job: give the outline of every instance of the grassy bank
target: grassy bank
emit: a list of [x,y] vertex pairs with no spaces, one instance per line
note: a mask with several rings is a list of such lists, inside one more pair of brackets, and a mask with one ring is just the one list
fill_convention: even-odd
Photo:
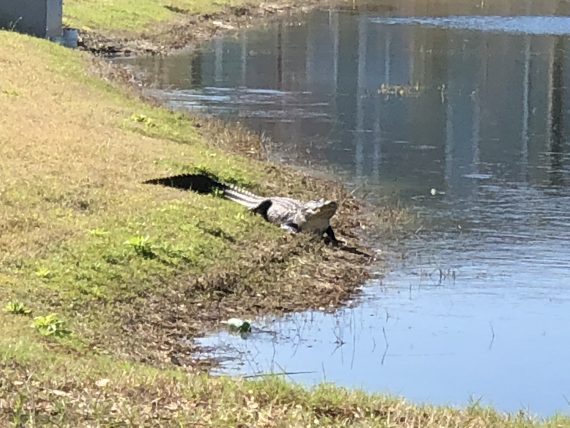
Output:
[[[257,141],[246,133],[219,127],[214,132],[186,117],[148,104],[94,75],[105,66],[79,54],[42,41],[2,32],[0,56],[2,63],[0,151],[1,280],[7,290],[0,298],[0,304],[15,301],[44,306],[75,315],[73,330],[94,338],[98,334],[115,345],[127,329],[169,330],[171,336],[177,327],[160,327],[157,322],[181,324],[186,336],[201,329],[194,321],[218,320],[220,315],[235,311],[250,312],[255,308],[289,310],[308,301],[302,290],[291,290],[290,279],[298,276],[296,259],[309,256],[310,269],[322,269],[322,261],[333,257],[341,263],[327,263],[328,271],[317,276],[325,303],[339,301],[350,291],[342,286],[351,275],[362,276],[364,269],[350,263],[356,255],[336,253],[303,237],[292,238],[231,203],[220,198],[141,184],[145,179],[203,170],[260,193],[288,192],[302,196],[330,193],[321,183],[243,156],[229,154],[221,148],[232,143],[255,149]],[[333,196],[343,198],[341,188],[333,186]],[[186,308],[178,307],[190,301],[194,304]],[[111,317],[113,326],[104,325]]]
[[180,23],[186,15],[207,15],[218,14],[229,8],[238,8],[246,6],[256,6],[264,2],[260,0],[220,0],[215,2],[208,0],[171,0],[167,2],[158,2],[154,0],[115,0],[111,2],[106,2],[104,6],[94,7],[93,0],[65,0],[65,21],[67,25],[86,30],[94,30],[108,33],[113,32],[124,35],[134,34],[139,36],[154,30],[157,24],[174,23]]
[[[0,424],[28,417],[31,423],[46,418],[54,423],[61,415],[72,427],[74,418],[64,404],[54,409],[37,401],[47,382],[59,391],[73,391],[93,376],[113,372],[162,373],[158,367],[182,364],[193,368],[191,338],[229,316],[284,311],[338,303],[348,296],[351,288],[365,273],[361,257],[343,254],[303,237],[290,237],[237,206],[219,198],[141,184],[145,179],[192,171],[207,171],[258,192],[284,192],[300,195],[336,192],[342,198],[342,190],[223,150],[229,141],[255,150],[256,140],[243,131],[199,126],[189,118],[145,103],[103,79],[105,67],[86,56],[39,40],[0,31],[0,62],[3,71],[0,86],[0,299],[0,370]],[[165,370],[165,377],[184,374]],[[125,413],[114,418],[124,421]],[[152,401],[149,394],[140,399]]]
[[260,20],[269,18],[292,11],[297,11],[316,5],[323,5],[330,0],[282,0],[269,2],[264,0],[221,0],[217,1],[201,0],[173,0],[166,2],[159,2],[155,0],[119,0],[107,1],[101,4],[92,0],[65,0],[64,5],[64,21],[66,25],[81,30],[82,43],[85,48],[97,53],[166,52],[212,37],[220,33],[250,25],[254,23],[260,24]]
[[187,374],[179,371],[163,370],[136,365],[121,364],[104,358],[71,358],[51,353],[47,357],[33,359],[17,350],[12,354],[0,354],[0,364],[4,378],[0,383],[0,423],[10,421],[16,426],[53,426],[66,427],[89,426],[169,426],[192,427],[199,426],[226,427],[304,427],[331,426],[382,427],[444,427],[473,428],[494,427],[517,428],[548,427],[568,427],[568,419],[554,418],[546,422],[537,422],[521,415],[508,417],[475,405],[462,410],[443,407],[415,406],[398,399],[352,391],[330,386],[322,386],[311,391],[274,378],[261,380],[256,382]]
[[[207,125],[149,104],[103,78],[106,67],[83,55],[38,40],[0,31],[0,263],[0,407],[0,426],[302,426],[331,425],[436,427],[539,426],[568,426],[567,420],[556,419],[540,424],[521,416],[509,417],[475,407],[462,410],[412,406],[400,400],[325,387],[310,391],[271,378],[259,382],[213,378],[196,370],[190,339],[226,318],[341,303],[364,275],[363,257],[325,247],[304,237],[284,236],[280,231],[221,198],[140,184],[146,179],[184,172],[205,170],[261,193],[281,192],[299,196],[326,194],[342,201],[347,196],[341,188],[229,152],[233,144],[255,150],[257,141],[245,132]],[[355,208],[348,199],[337,219],[340,232],[349,233]]]

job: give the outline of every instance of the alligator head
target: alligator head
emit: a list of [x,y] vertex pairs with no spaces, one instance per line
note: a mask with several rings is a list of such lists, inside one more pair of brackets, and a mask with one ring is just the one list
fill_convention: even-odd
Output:
[[296,217],[295,222],[298,225],[299,229],[305,232],[321,234],[325,232],[330,227],[330,220],[336,212],[338,208],[338,202],[321,199],[306,202]]

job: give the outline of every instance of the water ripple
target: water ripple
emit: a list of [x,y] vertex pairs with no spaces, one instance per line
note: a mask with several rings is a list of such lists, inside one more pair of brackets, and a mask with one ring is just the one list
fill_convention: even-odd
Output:
[[570,17],[550,16],[450,16],[448,17],[395,17],[377,18],[371,19],[372,22],[385,25],[416,25],[437,28],[502,33],[538,35],[570,35]]

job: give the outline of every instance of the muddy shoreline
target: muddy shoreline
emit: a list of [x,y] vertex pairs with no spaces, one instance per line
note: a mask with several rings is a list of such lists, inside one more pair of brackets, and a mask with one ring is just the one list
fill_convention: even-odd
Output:
[[120,35],[102,33],[94,30],[81,32],[79,40],[79,47],[96,55],[142,55],[167,54],[180,49],[186,48],[201,42],[223,34],[227,34],[247,27],[263,25],[279,18],[301,14],[316,8],[329,8],[346,2],[335,0],[281,0],[273,2],[266,2],[256,5],[227,6],[222,12],[207,14],[190,14],[180,9],[173,10],[178,14],[179,19],[175,22],[161,24],[151,31],[147,31],[137,35]]

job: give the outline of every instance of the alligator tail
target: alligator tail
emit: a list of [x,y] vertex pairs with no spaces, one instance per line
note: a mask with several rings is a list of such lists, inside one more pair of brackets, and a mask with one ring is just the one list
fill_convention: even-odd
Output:
[[216,191],[224,191],[229,187],[204,174],[182,174],[180,175],[148,180],[142,183],[147,184],[161,185],[184,190],[191,190],[203,194],[210,194]]
[[185,190],[190,190],[202,194],[210,194],[221,191],[226,198],[249,208],[250,209],[256,209],[265,199],[245,190],[232,185],[228,185],[221,183],[215,179],[205,174],[184,174],[180,175],[155,179],[144,181],[144,184],[149,184],[160,185]]

